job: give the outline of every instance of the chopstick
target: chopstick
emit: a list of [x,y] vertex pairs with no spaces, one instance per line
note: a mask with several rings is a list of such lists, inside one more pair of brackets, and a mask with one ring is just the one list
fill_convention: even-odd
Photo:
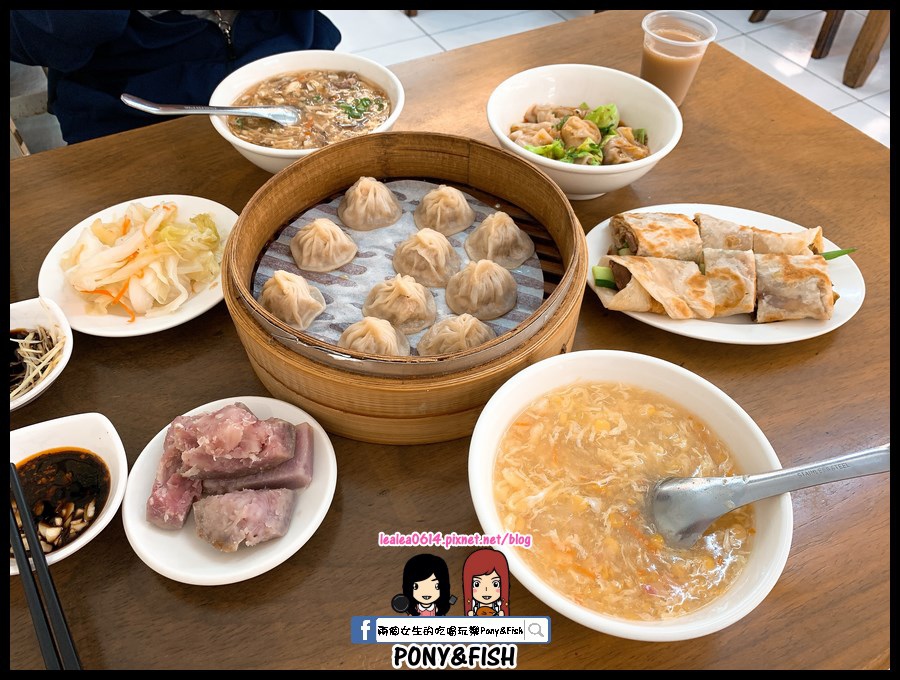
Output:
[[36,582],[16,520],[11,499],[10,504],[10,539],[45,665],[48,670],[81,670],[81,665],[43,552],[35,528],[15,464],[10,462],[10,487],[17,506],[28,543],[37,576]]

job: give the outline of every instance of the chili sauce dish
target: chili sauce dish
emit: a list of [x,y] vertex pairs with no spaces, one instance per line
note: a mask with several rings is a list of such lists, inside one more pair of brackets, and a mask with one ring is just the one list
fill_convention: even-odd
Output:
[[[113,424],[100,413],[83,413],[39,423],[10,432],[10,462],[15,463],[29,508],[13,508],[21,532],[23,522],[32,520],[48,563],[52,565],[79,551],[100,534],[117,513],[125,492],[128,470],[124,446]],[[15,558],[10,556],[10,576],[19,574]]]

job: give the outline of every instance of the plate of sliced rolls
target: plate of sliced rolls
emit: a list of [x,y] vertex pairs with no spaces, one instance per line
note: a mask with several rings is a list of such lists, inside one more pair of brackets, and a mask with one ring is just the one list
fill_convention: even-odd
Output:
[[730,344],[763,345],[800,341],[831,332],[851,319],[861,307],[866,289],[861,271],[850,256],[854,248],[842,249],[825,237],[822,225],[807,227],[765,213],[722,205],[682,203],[643,207],[617,214],[593,228],[587,235],[589,261],[588,284],[608,310],[622,312],[645,324],[687,337]]

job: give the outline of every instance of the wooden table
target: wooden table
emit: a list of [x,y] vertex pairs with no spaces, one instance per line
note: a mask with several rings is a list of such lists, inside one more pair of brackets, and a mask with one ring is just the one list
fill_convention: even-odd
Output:
[[[793,344],[762,347],[723,345],[675,336],[604,309],[591,291],[585,292],[575,349],[608,348],[642,352],[682,365],[723,388],[758,422],[787,466],[880,444],[889,439],[889,150],[713,44],[683,106],[684,137],[668,158],[632,186],[574,207],[586,230],[623,209],[673,202],[706,202],[754,209],[808,225],[822,224],[831,241],[861,248],[853,257],[864,274],[868,294],[861,310],[848,324],[822,337]],[[376,547],[378,531],[480,531],[467,489],[467,439],[420,447],[371,445],[334,437],[340,475],[334,502],[320,530],[294,557],[279,567],[245,583],[209,588],[183,585],[155,574],[131,551],[118,516],[95,541],[52,569],[85,668],[389,668],[389,647],[349,644],[351,615],[391,615],[390,598],[400,590],[403,565],[418,549]],[[519,648],[519,668],[886,668],[890,661],[890,479],[883,475],[808,489],[794,494],[795,538],[785,573],[767,599],[746,618],[718,634],[682,643],[642,643],[605,636],[558,616],[515,582],[511,585],[513,613],[553,616],[553,644]],[[206,119],[192,117],[11,161],[10,301],[36,296],[39,265],[54,242],[84,216],[121,201],[153,194],[182,193],[209,197],[238,211],[269,175],[247,162],[216,134]],[[47,394],[11,416],[11,429],[78,412],[101,411],[118,427],[132,463],[148,441],[176,415],[217,398],[266,393],[249,366],[223,303],[190,323],[155,335],[113,340],[78,334],[67,370]],[[400,65],[394,69],[405,85],[408,101],[396,128],[456,133],[495,143],[483,116],[491,89],[514,72],[553,61],[594,63],[638,73],[642,11],[611,11]],[[20,583],[10,578],[10,668],[39,668],[41,662]],[[455,583],[468,550],[443,552]]]

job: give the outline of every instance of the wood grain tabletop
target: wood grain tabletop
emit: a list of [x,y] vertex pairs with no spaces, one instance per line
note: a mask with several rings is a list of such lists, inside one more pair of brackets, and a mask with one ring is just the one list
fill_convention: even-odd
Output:
[[[765,432],[784,465],[798,464],[874,446],[889,441],[890,235],[889,150],[713,43],[683,104],[684,135],[674,151],[633,185],[593,200],[572,203],[585,231],[616,213],[641,206],[678,202],[709,203],[757,210],[808,226],[822,225],[831,242],[860,248],[853,256],[865,279],[866,298],[858,314],[843,326],[819,338],[772,346],[727,345],[677,336],[604,309],[590,289],[585,292],[574,349],[619,349],[649,354],[681,365],[717,385],[738,402]],[[130,547],[118,515],[97,539],[51,569],[84,666],[95,669],[390,668],[389,646],[350,644],[351,615],[391,615],[390,600],[400,589],[403,566],[416,548],[378,548],[378,531],[480,532],[467,482],[468,439],[411,447],[367,444],[333,436],[339,469],[336,495],[322,526],[289,561],[250,581],[218,587],[189,586],[167,579],[148,568]],[[518,667],[587,669],[886,668],[890,666],[890,477],[877,475],[793,493],[795,532],[786,570],[769,596],[745,618],[717,634],[677,643],[636,642],[600,634],[558,615],[512,580],[513,613],[552,616],[553,643],[519,647]],[[206,118],[188,117],[10,161],[10,301],[35,297],[40,264],[55,241],[84,217],[121,201],[158,194],[192,194],[218,201],[238,212],[270,175],[250,164],[217,135]],[[76,334],[71,362],[50,391],[10,416],[11,429],[75,413],[99,410],[110,418],[122,437],[130,463],[173,417],[207,402],[233,396],[268,395],[251,368],[223,303],[188,323],[153,335],[119,339]],[[639,72],[642,10],[603,13],[394,66],[406,89],[406,105],[395,129],[454,133],[497,144],[484,117],[485,104],[493,88],[512,73],[545,63],[580,62]],[[43,667],[19,578],[10,577],[10,669]],[[441,551],[456,583],[468,549]]]

